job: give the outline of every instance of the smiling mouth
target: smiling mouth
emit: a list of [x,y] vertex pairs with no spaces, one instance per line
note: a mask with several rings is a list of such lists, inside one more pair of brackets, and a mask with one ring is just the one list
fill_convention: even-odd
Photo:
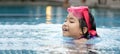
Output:
[[68,31],[68,29],[63,28],[63,31]]

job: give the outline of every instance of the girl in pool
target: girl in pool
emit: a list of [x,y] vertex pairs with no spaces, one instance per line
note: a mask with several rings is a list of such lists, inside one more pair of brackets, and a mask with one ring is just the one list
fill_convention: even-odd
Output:
[[82,6],[78,7],[70,7],[67,9],[68,13],[67,18],[66,18],[64,23],[62,27],[63,35],[64,36],[71,37],[75,40],[73,40],[75,44],[79,45],[79,46],[83,44],[87,45],[88,47],[88,44],[85,44],[89,41],[87,40],[93,39],[98,37],[96,30],[96,27],[93,16],[91,14],[89,11],[88,7],[86,6]]

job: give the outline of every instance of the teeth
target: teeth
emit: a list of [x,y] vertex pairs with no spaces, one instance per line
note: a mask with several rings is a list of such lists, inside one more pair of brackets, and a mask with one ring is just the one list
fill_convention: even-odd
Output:
[[63,31],[67,31],[67,29],[63,29]]

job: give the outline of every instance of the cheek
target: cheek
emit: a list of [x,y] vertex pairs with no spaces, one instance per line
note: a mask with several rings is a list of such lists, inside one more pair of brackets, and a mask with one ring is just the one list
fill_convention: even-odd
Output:
[[81,31],[79,25],[77,24],[73,24],[75,25],[71,25],[70,30],[71,35],[79,35]]

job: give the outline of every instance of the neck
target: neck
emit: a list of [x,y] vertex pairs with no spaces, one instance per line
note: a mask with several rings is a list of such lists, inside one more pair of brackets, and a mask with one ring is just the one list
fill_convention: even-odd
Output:
[[78,35],[75,39],[74,37],[75,40],[86,39],[85,36],[81,35],[79,37]]
[[74,42],[78,44],[84,44],[88,41],[87,40],[86,38],[81,38],[77,39],[74,39]]

